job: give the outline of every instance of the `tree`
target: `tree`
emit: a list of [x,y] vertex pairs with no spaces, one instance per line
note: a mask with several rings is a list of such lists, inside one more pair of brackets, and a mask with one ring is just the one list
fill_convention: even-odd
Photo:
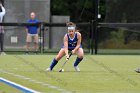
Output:
[[52,11],[52,15],[70,15],[72,21],[79,22],[88,21],[88,22],[94,18],[94,0],[52,0],[51,9],[52,9],[51,13]]

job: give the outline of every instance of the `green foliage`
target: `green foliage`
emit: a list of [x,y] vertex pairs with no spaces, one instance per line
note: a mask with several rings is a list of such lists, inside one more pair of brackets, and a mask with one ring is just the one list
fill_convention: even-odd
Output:
[[93,19],[94,11],[94,1],[92,0],[52,0],[52,4],[51,5],[52,15],[70,15],[71,19],[71,20],[76,21],[89,21]]
[[114,42],[119,42],[124,43],[124,31],[121,29],[118,30],[120,31],[112,31],[110,34],[111,40]]
[[[123,22],[121,21],[126,20],[126,22],[139,22],[140,20],[140,14],[139,9],[140,11],[140,5],[139,7],[140,0],[105,0],[106,2],[106,9],[107,9],[105,21],[108,22]],[[125,16],[125,17],[123,16],[124,14]]]
[[102,48],[111,49],[139,49],[140,47],[140,43],[137,39],[138,35],[137,33],[131,33],[131,34],[128,38],[127,45],[125,42],[125,38],[126,34],[130,33],[128,32],[126,32],[125,29],[121,28],[117,31],[111,31],[109,36],[111,37],[107,38],[107,37],[103,40],[100,41],[102,42],[98,45]]

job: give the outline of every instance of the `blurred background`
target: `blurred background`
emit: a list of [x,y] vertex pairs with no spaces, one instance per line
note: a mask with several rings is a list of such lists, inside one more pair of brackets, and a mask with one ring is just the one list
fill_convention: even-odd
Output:
[[[4,20],[5,23],[11,23],[9,22],[20,23],[26,23],[26,22],[30,17],[30,12],[34,11],[37,15],[37,19],[41,22],[49,23],[61,23],[63,24],[70,21],[77,23],[81,33],[82,33],[82,42],[85,52],[95,54],[140,54],[140,23],[139,25],[140,19],[140,11],[139,13],[140,7],[139,5],[140,1],[138,0],[2,0],[3,4],[6,9],[6,14]],[[63,41],[63,37],[66,32],[67,32],[67,28],[63,26],[54,26],[52,27],[48,26],[44,26],[43,34],[43,36],[41,32],[40,39],[40,46],[44,45],[43,46],[43,52],[56,52],[61,48]],[[15,26],[5,26],[5,50],[8,51],[25,51],[25,27]],[[42,37],[44,41],[43,43],[42,41]]]

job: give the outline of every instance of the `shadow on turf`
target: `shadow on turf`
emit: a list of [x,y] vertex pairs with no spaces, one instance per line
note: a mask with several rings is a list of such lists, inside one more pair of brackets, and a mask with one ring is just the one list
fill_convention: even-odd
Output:
[[62,72],[56,71],[52,71],[48,73],[55,72],[63,73],[67,72],[80,73],[84,73],[91,72],[89,73],[94,72],[92,73],[96,72],[97,74],[97,71],[79,71],[81,72],[73,71],[66,71]]

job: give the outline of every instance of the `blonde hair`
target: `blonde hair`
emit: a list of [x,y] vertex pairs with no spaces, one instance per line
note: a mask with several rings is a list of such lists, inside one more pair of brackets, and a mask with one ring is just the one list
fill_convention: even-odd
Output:
[[72,26],[76,27],[76,24],[72,22],[67,22],[66,25],[68,26]]

